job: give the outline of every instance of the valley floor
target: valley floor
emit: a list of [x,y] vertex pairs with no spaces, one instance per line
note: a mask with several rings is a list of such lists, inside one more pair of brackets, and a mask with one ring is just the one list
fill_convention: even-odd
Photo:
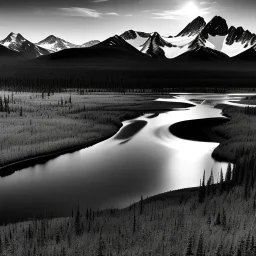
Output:
[[[220,177],[218,184],[213,185],[213,180],[203,181],[201,188],[188,189],[170,192],[146,199],[123,210],[114,209],[102,211],[94,211],[89,209],[85,212],[81,212],[78,205],[72,217],[55,219],[34,220],[0,227],[0,255],[37,255],[48,256],[85,255],[92,256],[128,255],[181,256],[186,255],[227,256],[240,255],[250,256],[256,254],[255,227],[256,197],[255,176],[256,164],[254,159],[255,145],[256,113],[254,109],[223,106],[223,113],[230,117],[231,121],[215,128],[215,131],[226,138],[215,151],[213,155],[217,158],[228,159],[236,164],[233,171],[229,165],[226,177]],[[108,127],[105,123],[107,119],[105,109],[112,109],[117,122],[115,128],[120,124],[120,114],[129,113],[129,117],[141,109],[145,98],[129,96],[125,102],[123,96],[117,96],[106,96],[113,102],[113,97],[115,97],[115,105],[109,103],[105,96],[100,96],[102,104],[100,109],[93,107],[95,96],[85,96],[89,102],[85,107],[91,106],[92,114],[85,112],[81,104],[82,111],[72,111],[71,105],[57,111],[62,118],[71,118],[71,124],[65,130],[68,135],[68,130],[75,126],[80,126],[80,137],[86,139],[83,135],[83,129],[80,125],[81,115],[90,115],[89,121],[99,118],[100,130],[107,132]],[[40,101],[46,114],[43,115],[46,120],[54,113],[46,111],[46,106]],[[40,111],[37,124],[40,128]],[[53,126],[54,122],[50,117],[49,121]],[[54,95],[59,101],[60,95]],[[71,102],[77,102],[73,97]],[[136,111],[130,113],[131,108]],[[65,123],[60,122],[60,127]],[[97,130],[91,133],[95,135]],[[78,119],[78,123],[74,122]]]
[[0,94],[0,148],[1,152],[0,161],[0,175],[7,175],[13,170],[26,167],[27,165],[36,164],[41,161],[45,161],[56,156],[67,152],[71,152],[89,146],[106,139],[115,134],[122,125],[122,121],[134,118],[145,113],[153,113],[170,110],[173,107],[190,106],[177,103],[174,104],[152,101],[160,96],[148,95],[101,94],[89,94],[81,95],[75,92],[69,93],[42,94],[34,93],[15,93],[2,91]]

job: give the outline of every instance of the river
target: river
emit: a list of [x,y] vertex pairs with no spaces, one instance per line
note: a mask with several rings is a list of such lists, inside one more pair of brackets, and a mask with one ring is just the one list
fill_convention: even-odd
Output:
[[89,207],[96,209],[115,207],[125,207],[138,200],[141,196],[145,197],[172,190],[190,187],[198,186],[205,170],[207,178],[212,170],[216,181],[221,169],[225,172],[228,163],[215,162],[211,155],[218,143],[187,140],[177,137],[170,132],[169,127],[173,124],[187,120],[222,117],[221,110],[213,107],[219,103],[226,103],[230,100],[240,100],[244,95],[181,94],[169,99],[157,99],[163,101],[196,102],[194,107],[179,109],[157,115],[146,115],[123,123],[122,129],[112,138],[88,148],[70,154],[66,154],[49,161],[47,163],[38,165],[18,171],[11,175],[0,179],[0,216],[2,221],[15,218],[31,218],[44,215],[51,216],[67,216],[71,214],[72,208],[76,207],[78,201],[83,210]]

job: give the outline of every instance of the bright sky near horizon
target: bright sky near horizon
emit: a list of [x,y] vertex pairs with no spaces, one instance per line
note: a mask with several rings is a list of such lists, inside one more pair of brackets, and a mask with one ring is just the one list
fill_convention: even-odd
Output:
[[256,33],[256,1],[254,0],[147,0],[32,0],[10,0],[0,2],[0,39],[4,38],[11,32],[20,33],[25,37],[33,42],[37,42],[52,34],[74,43],[82,43],[92,40],[103,40],[116,34],[120,34],[127,30],[132,29],[145,32],[152,32],[156,31],[165,36],[174,35],[184,28],[188,23],[198,16],[204,17],[207,22],[216,15],[221,16],[227,20],[228,25],[243,26],[244,28]]

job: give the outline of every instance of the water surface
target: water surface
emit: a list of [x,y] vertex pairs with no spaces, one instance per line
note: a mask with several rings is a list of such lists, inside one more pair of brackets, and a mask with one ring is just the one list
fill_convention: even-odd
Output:
[[243,96],[235,95],[183,94],[174,99],[158,99],[162,101],[174,101],[191,103],[188,99],[203,99],[202,104],[187,108],[156,115],[152,113],[136,119],[124,122],[123,128],[113,137],[92,147],[81,150],[71,154],[65,154],[44,164],[21,170],[9,176],[0,179],[0,209],[1,221],[9,218],[34,217],[44,214],[51,216],[66,216],[71,214],[72,209],[79,202],[82,209],[89,207],[95,208],[124,207],[139,199],[141,195],[145,197],[168,191],[189,187],[198,186],[205,169],[207,178],[212,169],[216,180],[219,175],[221,167],[225,172],[227,164],[214,161],[211,156],[218,143],[203,142],[181,139],[170,133],[169,128],[172,124],[183,121],[196,119],[222,117],[220,109],[213,108],[215,104],[226,102],[233,99],[239,99]]

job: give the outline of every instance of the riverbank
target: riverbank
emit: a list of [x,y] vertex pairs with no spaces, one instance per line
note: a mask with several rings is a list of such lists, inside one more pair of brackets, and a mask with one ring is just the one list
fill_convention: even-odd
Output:
[[235,163],[241,159],[241,157],[250,156],[248,155],[256,152],[256,110],[253,106],[252,108],[234,106],[222,105],[217,107],[221,108],[223,115],[230,118],[229,122],[226,123],[220,126],[214,127],[213,130],[222,137],[225,138],[224,139],[217,148],[213,151],[212,156],[218,161],[223,161]]
[[[134,255],[143,256],[148,255],[165,256],[204,255],[209,256],[254,255],[256,251],[255,240],[256,232],[254,226],[256,189],[254,176],[246,175],[244,171],[250,166],[244,165],[240,174],[236,171],[236,176],[229,174],[226,178],[220,177],[217,185],[212,185],[213,181],[211,178],[200,182],[208,185],[197,188],[191,188],[168,192],[145,199],[123,210],[111,209],[100,211],[91,210],[81,211],[78,205],[76,209],[70,209],[70,217],[66,218],[50,219],[49,215],[45,214],[45,219],[41,220],[34,219],[29,221],[0,227],[0,254],[7,255],[25,255],[70,256],[75,254],[80,255],[114,255]],[[229,122],[213,129],[227,139],[233,139],[246,145],[254,140],[254,130],[250,129],[256,126],[253,122],[253,113],[245,109],[228,107],[223,109],[223,113],[231,118]],[[131,133],[123,133],[120,139],[126,139],[133,135],[144,126],[145,122],[135,124]],[[243,177],[239,187],[233,180],[235,176]],[[227,148],[227,150],[234,149],[241,149],[241,144],[233,144],[234,148]],[[248,147],[245,152],[249,154],[254,153],[253,148]],[[236,158],[242,157],[242,151],[236,151]],[[209,132],[209,127],[205,127],[205,132]],[[246,134],[242,137],[241,131]],[[198,127],[198,123],[194,126]]]
[[0,132],[0,145],[1,149],[0,166],[0,176],[5,176],[10,174],[17,170],[36,164],[41,163],[65,153],[70,153],[83,148],[91,146],[113,136],[122,126],[123,120],[133,119],[145,113],[157,113],[169,111],[173,108],[182,107],[186,108],[193,105],[180,103],[166,103],[154,101],[160,95],[134,95],[112,94],[105,95],[97,94],[81,95],[73,93],[64,93],[49,95],[30,93],[17,94],[0,92],[0,97],[4,103],[4,107],[0,113],[0,125],[2,128]]
[[225,118],[206,118],[204,119],[189,120],[185,121],[176,123],[171,126],[170,125],[169,131],[174,135],[180,138],[187,140],[199,141],[204,142],[212,142],[221,143],[224,139],[215,132],[214,133],[213,127],[218,126],[224,124],[229,120]]
[[[70,256],[75,254],[80,255],[136,255],[140,256],[149,255],[173,256],[194,255],[204,255],[208,256],[223,255],[255,255],[255,245],[254,240],[256,233],[253,227],[255,210],[254,196],[256,192],[255,188],[251,190],[250,197],[244,198],[244,186],[229,188],[228,183],[219,183],[218,185],[205,187],[205,197],[203,202],[199,202],[199,188],[193,188],[168,192],[151,198],[145,199],[127,208],[121,210],[115,209],[110,209],[103,211],[95,211],[91,209],[81,212],[78,207],[72,212],[72,216],[66,218],[34,220],[0,227],[1,243],[1,250],[4,255],[14,255],[8,252],[13,252],[17,255],[28,255],[32,252],[36,255],[45,255],[50,256],[63,255]],[[241,250],[243,254],[238,254]]]

